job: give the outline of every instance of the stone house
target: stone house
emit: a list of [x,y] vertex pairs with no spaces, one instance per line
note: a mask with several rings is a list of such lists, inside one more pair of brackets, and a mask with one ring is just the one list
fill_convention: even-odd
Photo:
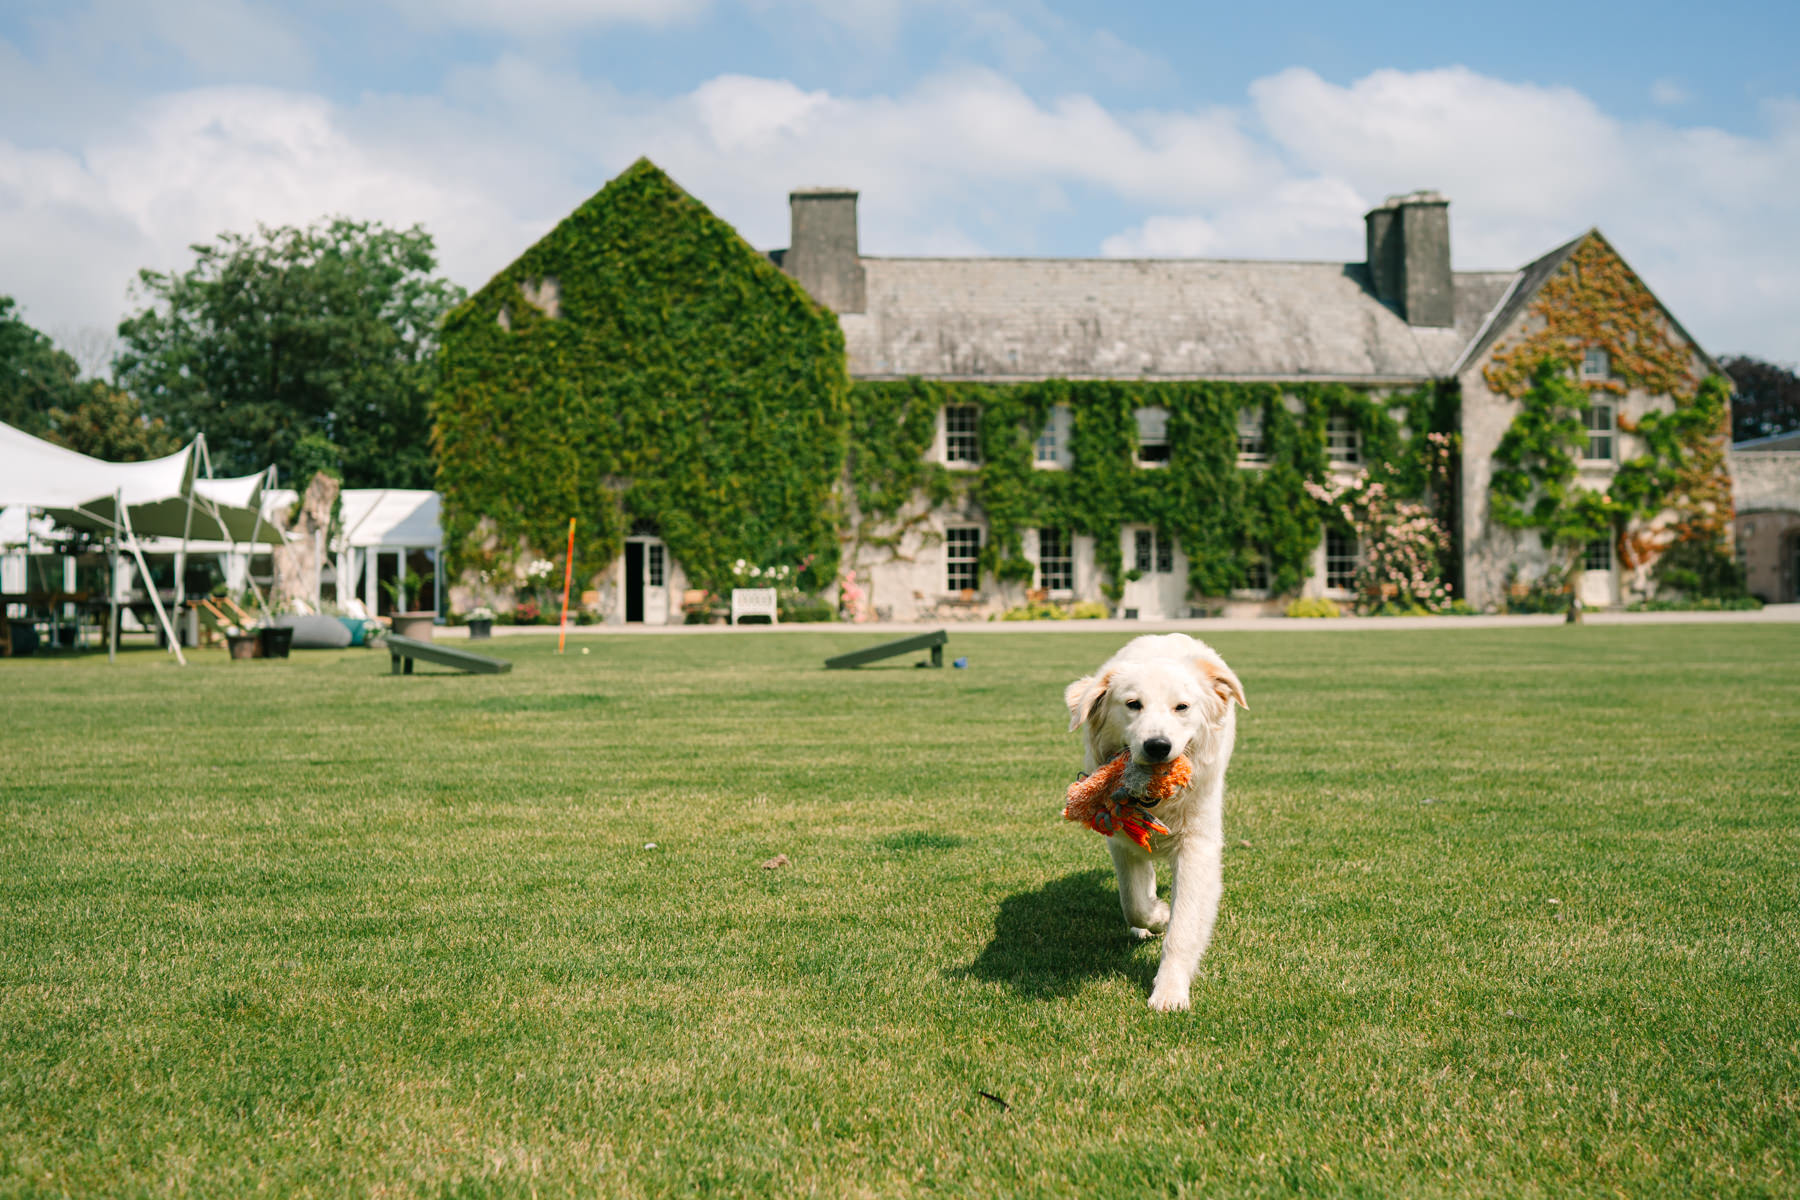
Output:
[[[543,530],[502,519],[529,475],[532,512],[594,513],[582,527],[605,532],[583,571],[588,606],[606,622],[679,622],[690,586],[720,586],[731,540],[817,548],[823,521],[835,521],[841,560],[880,619],[985,619],[1031,599],[1096,602],[1142,620],[1279,611],[1294,594],[1347,600],[1364,549],[1352,533],[1318,520],[1276,571],[1254,554],[1217,571],[1208,558],[1242,553],[1216,536],[1206,545],[1147,519],[1072,524],[998,512],[982,487],[985,400],[1010,387],[1113,388],[1122,400],[1138,495],[1195,472],[1180,414],[1155,397],[1200,385],[1254,387],[1293,414],[1327,388],[1388,408],[1390,424],[1419,418],[1407,397],[1438,396],[1434,417],[1459,446],[1433,502],[1451,537],[1449,583],[1476,607],[1492,607],[1551,563],[1536,533],[1501,527],[1488,510],[1497,449],[1520,411],[1520,369],[1529,356],[1553,350],[1589,390],[1578,485],[1603,492],[1621,465],[1644,451],[1637,424],[1718,368],[1595,230],[1515,270],[1452,271],[1448,199],[1428,191],[1394,197],[1366,214],[1363,262],[882,257],[861,252],[855,190],[811,187],[790,193],[790,246],[759,253],[647,162],[639,161],[476,294],[449,325],[437,425],[448,530],[491,559],[560,552]],[[900,385],[943,396],[917,444],[921,468],[966,486],[916,489],[891,513],[859,511],[857,396]],[[1086,413],[1074,401],[1041,407],[1042,426],[1024,430],[1034,482],[1086,486],[1076,449]],[[1589,545],[1579,579],[1586,604],[1618,605],[1648,587],[1645,556],[1628,536]],[[1237,410],[1235,465],[1226,440],[1206,469],[1239,491],[1274,475],[1272,408]],[[1314,408],[1320,468],[1338,484],[1373,466],[1374,451],[1350,416]],[[728,485],[692,467],[720,429],[754,430],[761,468],[737,459]],[[763,490],[792,510],[778,517],[749,494],[767,476],[807,457],[812,490]],[[555,472],[494,468],[498,449],[555,460]],[[689,438],[679,455],[659,451],[631,429]],[[607,389],[650,405],[628,412],[594,401]],[[452,603],[486,600],[464,568]],[[1703,503],[1729,521],[1730,488]],[[1292,503],[1294,521],[1311,521],[1311,503]],[[776,410],[758,388],[785,387]],[[835,502],[817,486],[836,471]],[[568,448],[591,447],[580,465]]]
[[1736,512],[1735,537],[1737,559],[1745,571],[1746,590],[1766,603],[1790,603],[1800,599],[1800,430],[1738,442],[1731,449],[1731,468]]
[[[1633,274],[1598,231],[1590,231],[1516,270],[1452,271],[1448,200],[1430,191],[1395,197],[1366,214],[1366,260],[1350,263],[1180,259],[903,258],[862,255],[857,239],[857,192],[809,188],[791,193],[791,246],[771,257],[840,317],[852,380],[922,379],[994,383],[1052,379],[1211,380],[1351,384],[1378,396],[1448,382],[1459,390],[1460,486],[1449,514],[1460,564],[1456,586],[1478,608],[1501,603],[1508,581],[1541,574],[1548,558],[1535,536],[1497,527],[1488,518],[1493,455],[1519,408],[1494,378],[1506,355],[1548,332],[1563,338],[1584,382],[1609,385],[1592,406],[1579,484],[1603,491],[1619,463],[1642,451],[1633,423],[1647,412],[1674,408],[1670,395],[1614,382],[1611,359],[1630,348],[1608,346],[1610,312],[1579,283],[1582,273],[1606,276],[1609,288],[1635,291],[1639,315],[1657,328],[1691,380],[1718,368]],[[988,531],[979,505],[938,510],[911,528],[900,550],[853,561],[880,612],[895,619],[982,617],[1021,601],[1026,588],[970,580],[970,563]],[[1118,529],[1124,561],[1137,567],[1116,607],[1143,618],[1178,618],[1202,611],[1247,613],[1275,609],[1283,599],[1253,587],[1206,599],[1188,594],[1186,550],[1139,525]],[[1026,556],[1038,564],[1037,588],[1053,598],[1103,599],[1093,538],[1047,530],[1026,539]],[[1585,603],[1619,604],[1647,585],[1608,541],[1590,546],[1580,578]],[[1360,547],[1323,528],[1301,594],[1345,599]],[[971,413],[947,406],[928,456],[952,469],[972,466]],[[1048,421],[1037,446],[1036,467],[1052,471],[1068,467],[1067,415]],[[1329,433],[1331,472],[1343,481],[1363,465],[1353,432],[1335,426]],[[1140,412],[1141,467],[1158,468],[1156,415]],[[1242,430],[1240,470],[1260,470],[1255,429]]]

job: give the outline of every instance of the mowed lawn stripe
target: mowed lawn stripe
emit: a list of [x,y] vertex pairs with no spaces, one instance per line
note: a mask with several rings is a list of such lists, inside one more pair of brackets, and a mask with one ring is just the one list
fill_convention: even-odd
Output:
[[1457,629],[1215,636],[1251,697],[1228,787],[1227,899],[1188,1015],[1158,1018],[1143,1007],[1158,948],[1126,942],[1101,839],[1058,820],[1061,793],[1080,765],[1060,693],[1123,640],[1107,633],[951,637],[970,669],[823,671],[842,639],[799,632],[578,638],[558,657],[551,638],[497,641],[512,675],[388,677],[384,655],[349,650],[238,664],[204,651],[186,671],[154,653],[4,663],[0,788],[0,1194],[787,1195],[1792,1194],[1800,1150],[1800,631],[1780,626]]

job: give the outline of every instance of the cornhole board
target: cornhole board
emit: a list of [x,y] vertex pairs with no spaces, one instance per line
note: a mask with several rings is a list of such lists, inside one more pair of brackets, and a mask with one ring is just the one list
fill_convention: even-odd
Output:
[[488,674],[510,673],[513,663],[435,643],[389,634],[384,642],[391,655],[391,674],[412,674],[415,660],[449,667],[471,673]]
[[946,631],[942,629],[895,640],[828,658],[825,662],[826,669],[847,669],[888,658],[915,652],[930,650],[931,667],[942,668],[945,647],[948,639]]

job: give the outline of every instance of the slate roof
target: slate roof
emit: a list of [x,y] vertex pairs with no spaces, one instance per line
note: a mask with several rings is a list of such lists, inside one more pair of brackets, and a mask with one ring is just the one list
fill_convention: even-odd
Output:
[[1227,260],[940,258],[861,258],[867,281],[867,312],[839,314],[854,378],[918,376],[994,380],[1058,377],[1420,380],[1448,374],[1523,272],[1456,272],[1455,325],[1447,328],[1412,327],[1374,296],[1364,264]]
[[1559,246],[1525,266],[1518,274],[1516,286],[1508,292],[1501,305],[1476,338],[1463,351],[1455,365],[1457,369],[1479,357],[1509,328],[1550,277],[1590,234],[1583,234]]

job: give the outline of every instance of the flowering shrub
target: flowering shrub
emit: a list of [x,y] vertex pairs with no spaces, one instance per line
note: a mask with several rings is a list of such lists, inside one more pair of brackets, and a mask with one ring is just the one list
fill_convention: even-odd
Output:
[[731,586],[748,588],[772,588],[776,590],[778,607],[782,620],[823,621],[832,619],[834,614],[828,601],[816,599],[801,591],[797,583],[814,561],[814,555],[807,555],[796,566],[783,565],[764,567],[739,559],[730,565]]
[[874,614],[864,589],[857,583],[855,569],[846,567],[840,575],[839,600],[840,615],[846,620],[859,623],[874,620]]
[[528,625],[536,624],[541,618],[541,608],[537,601],[532,599],[527,599],[520,602],[516,607],[513,613],[515,624]]
[[1424,505],[1394,497],[1386,484],[1373,480],[1365,469],[1346,485],[1328,487],[1307,480],[1305,489],[1355,533],[1362,553],[1354,584],[1359,606],[1372,610],[1386,605],[1438,611],[1450,604],[1450,585],[1442,580],[1442,558],[1449,550],[1449,533]]
[[741,558],[735,561],[731,569],[731,585],[740,588],[780,588],[790,584],[796,573],[790,566],[763,567],[749,563]]

